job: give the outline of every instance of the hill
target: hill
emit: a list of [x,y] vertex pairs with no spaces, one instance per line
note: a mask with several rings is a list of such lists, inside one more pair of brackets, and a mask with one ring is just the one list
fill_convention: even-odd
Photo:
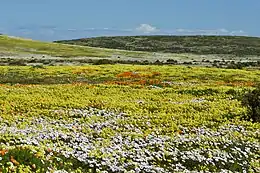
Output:
[[[77,40],[67,41],[59,41],[54,43],[48,42],[43,42],[4,35],[0,35],[0,65],[44,65],[87,64],[113,64],[117,63],[122,64],[154,64],[158,65],[169,64],[183,64],[205,66],[227,67],[231,65],[240,68],[250,66],[254,67],[259,66],[259,58],[258,54],[259,47],[255,46],[258,44],[257,38],[240,37],[248,40],[247,46],[244,40],[244,47],[242,46],[242,42],[237,42],[237,47],[234,46],[233,42],[236,37],[227,37],[228,39],[233,38],[232,44],[222,44],[223,50],[220,49],[221,43],[216,41],[222,39],[222,43],[225,37],[224,37],[205,37],[204,41],[190,42],[188,41],[184,42],[184,39],[191,40],[199,37],[180,37],[154,36],[122,37],[102,37],[90,39],[94,41],[99,40],[99,43],[109,46],[108,42],[114,39],[121,39],[121,43],[126,39],[139,39],[139,42],[135,44],[131,42],[123,44],[132,45],[131,49],[136,48],[135,51],[127,50],[119,50],[124,48],[122,47],[114,47],[110,44],[110,48],[119,48],[117,49],[99,48],[95,47],[83,46],[86,42]],[[161,42],[161,44],[155,41],[150,41],[154,38],[165,38],[165,40],[169,39],[178,38],[183,41],[183,44],[180,40],[178,45],[191,45],[189,48],[184,46],[175,53],[167,53],[167,49],[163,50],[163,47],[166,47],[167,41]],[[138,51],[137,47],[141,44],[141,40],[143,40],[142,44],[144,45],[148,42],[153,43],[151,47],[147,47],[146,51]],[[156,48],[156,44],[161,47],[161,51],[156,53],[148,52]],[[207,46],[209,52],[205,52],[206,48],[206,40],[211,40],[208,38],[211,38],[212,44],[211,46]],[[226,48],[234,52],[225,54]],[[248,54],[245,54],[245,48],[250,50]],[[167,44],[173,44],[169,40]],[[63,44],[65,43],[75,44],[73,45]],[[213,39],[214,38],[216,43],[213,44]],[[234,63],[240,63],[238,66]],[[81,39],[85,41],[89,39]],[[241,49],[237,48],[241,45]],[[256,41],[252,42],[254,38]],[[191,52],[191,47],[193,51]]]
[[256,37],[234,36],[119,36],[115,37],[107,37],[87,38],[68,40],[55,41],[56,43],[60,43],[78,45],[96,47],[104,48],[119,49],[137,51],[162,52],[165,53],[188,53],[204,55],[213,54],[230,54],[239,56],[248,55],[260,55],[260,38]]
[[44,42],[43,42],[27,39],[3,35],[0,35],[0,56],[17,55],[25,55],[32,54],[49,55],[55,57],[106,57],[110,57],[114,55],[119,55],[135,57],[141,57],[149,54],[150,53],[142,52],[125,51],[119,50],[114,50],[99,48],[87,47],[63,44]]

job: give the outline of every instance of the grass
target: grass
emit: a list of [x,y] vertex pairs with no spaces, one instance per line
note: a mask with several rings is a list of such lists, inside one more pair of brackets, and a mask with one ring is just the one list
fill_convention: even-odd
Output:
[[149,53],[141,52],[135,52],[119,50],[113,50],[97,48],[85,47],[68,45],[53,43],[43,42],[31,40],[12,37],[9,37],[4,35],[0,35],[0,50],[1,54],[6,55],[15,55],[24,54],[25,56],[29,54],[33,54],[48,55],[58,57],[109,57],[114,55],[118,55],[118,56],[122,55],[124,56],[141,57],[147,55],[149,55]]

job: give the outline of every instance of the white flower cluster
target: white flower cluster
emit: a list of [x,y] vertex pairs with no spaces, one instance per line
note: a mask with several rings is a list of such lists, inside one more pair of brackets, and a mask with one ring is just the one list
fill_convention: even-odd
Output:
[[[190,172],[197,172],[201,171],[208,172],[241,172],[256,171],[258,168],[251,164],[256,163],[260,156],[260,147],[259,140],[248,140],[251,139],[256,139],[260,132],[259,130],[249,131],[244,126],[228,125],[220,127],[215,130],[203,127],[199,128],[189,128],[181,127],[181,133],[175,136],[167,136],[151,134],[143,137],[133,137],[117,130],[117,129],[129,131],[129,130],[141,133],[140,129],[130,124],[123,126],[117,123],[117,120],[124,118],[125,114],[117,114],[103,110],[91,108],[84,110],[55,111],[55,113],[66,113],[69,118],[60,120],[45,117],[31,120],[18,120],[11,124],[6,124],[3,120],[0,124],[0,146],[32,145],[40,147],[47,144],[47,147],[51,148],[53,152],[59,153],[67,158],[75,159],[85,167],[88,167],[98,172],[102,171],[115,172]],[[116,129],[116,134],[108,139],[104,138],[100,135],[105,128]],[[89,131],[85,132],[86,128]],[[60,171],[67,172],[65,170]]]

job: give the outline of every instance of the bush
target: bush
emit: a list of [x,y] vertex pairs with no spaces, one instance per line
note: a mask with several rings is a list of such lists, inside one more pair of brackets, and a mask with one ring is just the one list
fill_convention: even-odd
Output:
[[108,64],[115,64],[115,61],[107,59],[100,59],[98,60],[93,62],[93,65],[97,65]]
[[260,85],[259,87],[245,94],[242,101],[242,105],[246,106],[248,109],[248,119],[252,119],[254,123],[255,122],[260,122]]
[[245,93],[247,93],[251,90],[247,88],[243,88],[238,90],[233,89],[229,89],[229,90],[225,92],[225,94],[230,95],[231,95],[233,100],[234,99],[241,101],[243,100]]
[[169,59],[165,62],[168,64],[178,64],[178,61],[177,60]]
[[13,60],[8,63],[10,66],[26,66],[25,60],[19,59],[15,60]]
[[232,63],[228,65],[227,64],[227,69],[243,69],[244,66],[246,66],[241,63]]
[[39,64],[35,65],[33,65],[32,68],[35,69],[36,68],[45,69],[45,67],[43,65]]

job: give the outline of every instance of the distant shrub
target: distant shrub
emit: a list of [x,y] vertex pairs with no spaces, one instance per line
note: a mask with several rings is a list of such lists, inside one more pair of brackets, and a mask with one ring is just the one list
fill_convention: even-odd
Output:
[[13,60],[8,63],[9,65],[14,66],[26,66],[25,60],[19,59],[17,60]]
[[48,60],[43,60],[42,64],[43,63],[45,65],[47,65],[51,63],[53,61],[49,59],[50,60],[46,59]]
[[28,59],[28,63],[36,63],[37,61],[38,60],[32,57],[29,61]]
[[232,97],[232,99],[236,99],[240,101],[242,101],[245,94],[246,93],[250,92],[251,91],[247,88],[243,88],[238,90],[232,89],[230,89],[225,92],[225,94],[233,96]]
[[192,65],[194,63],[190,62],[183,62],[183,65]]
[[232,63],[226,66],[228,67],[226,68],[231,69],[242,69],[243,68],[243,64],[239,63],[234,64],[236,63]]
[[165,62],[168,64],[177,64],[179,62],[177,60],[169,59]]
[[196,96],[213,95],[217,94],[220,92],[216,89],[209,88],[207,89],[194,89],[188,90],[190,89],[186,90],[181,90],[177,91],[177,93],[182,94],[190,94]]
[[39,64],[35,65],[33,65],[32,68],[39,68],[44,69],[45,67],[43,65]]
[[100,59],[98,60],[93,62],[94,65],[98,65],[107,64],[115,64],[115,61],[107,59]]
[[147,60],[143,60],[145,61],[141,62],[141,65],[149,65],[151,63]]
[[157,60],[152,64],[159,65],[163,65],[163,62],[159,61],[161,60]]
[[260,86],[257,87],[257,88],[251,91],[246,93],[243,98],[242,103],[242,105],[247,107],[248,111],[247,119],[252,119],[253,122],[260,122]]

